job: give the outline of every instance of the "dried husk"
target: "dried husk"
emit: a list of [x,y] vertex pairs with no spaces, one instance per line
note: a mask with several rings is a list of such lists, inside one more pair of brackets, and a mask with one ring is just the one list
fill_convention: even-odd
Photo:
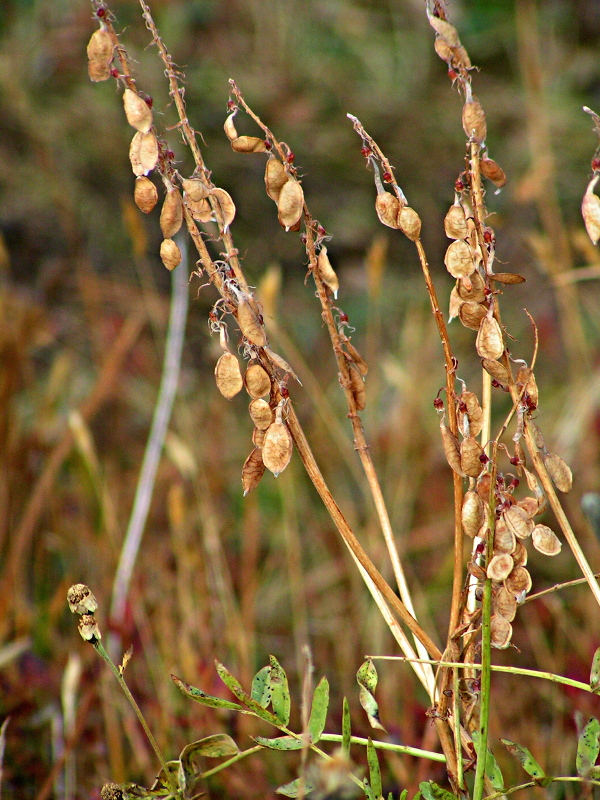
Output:
[[183,189],[186,195],[186,198],[195,203],[197,203],[205,199],[209,196],[209,189],[200,179],[193,178],[189,179],[184,179],[182,182]]
[[264,180],[267,194],[273,200],[277,203],[283,185],[289,180],[289,176],[281,162],[272,156],[266,163]]
[[501,188],[506,184],[506,176],[503,170],[494,160],[484,156],[480,161],[480,169],[483,176],[492,182],[496,187]]
[[242,469],[242,476],[243,492],[245,496],[258,485],[266,469],[262,457],[261,449],[255,447],[246,459]]
[[293,448],[292,438],[285,424],[281,421],[276,421],[271,424],[266,433],[262,450],[262,456],[264,464],[276,477],[283,471],[290,461]]
[[193,201],[186,197],[186,202],[187,206],[191,212],[194,219],[203,223],[209,223],[213,218],[213,210],[207,198],[197,201]]
[[144,133],[138,131],[134,136],[131,143],[129,153],[130,160],[133,172],[137,176],[146,175],[154,169],[158,161],[158,143],[155,134],[151,131]]
[[128,123],[138,131],[145,133],[151,130],[153,118],[151,109],[143,99],[130,88],[126,88],[123,95],[124,109]]
[[435,51],[441,59],[450,64],[454,57],[456,49],[447,43],[445,39],[439,35],[435,37],[434,46]]
[[486,505],[490,502],[491,479],[491,475],[487,472],[483,472],[479,477],[476,483],[476,490],[478,494]]
[[396,196],[388,192],[384,191],[377,195],[375,203],[376,212],[380,221],[387,226],[395,229],[399,229],[398,217],[401,207],[400,202]]
[[533,372],[527,367],[521,367],[518,371],[514,381],[522,386],[526,383],[526,391],[534,405],[537,407],[539,398],[536,380]]
[[348,370],[350,381],[350,387],[353,395],[357,410],[362,411],[366,405],[366,393],[363,378],[357,369],[350,365]]
[[525,596],[530,590],[532,586],[531,576],[526,568],[522,566],[518,566],[513,569],[509,576],[505,579],[504,584],[507,590],[516,597],[517,603],[522,602]]
[[506,649],[510,644],[512,636],[512,627],[509,621],[503,616],[499,614],[495,614],[491,617],[490,624],[490,636],[491,646],[497,649]]
[[449,305],[449,322],[450,322],[459,315],[460,307],[464,301],[461,298],[456,287],[454,287],[451,292],[450,296]]
[[471,560],[467,565],[467,569],[468,573],[474,577],[478,582],[482,582],[486,580],[486,573],[484,569]]
[[250,303],[243,297],[238,304],[238,324],[243,335],[251,342],[260,348],[266,344],[266,335],[264,329]]
[[559,554],[562,548],[562,544],[554,532],[547,526],[539,524],[534,527],[532,534],[532,541],[533,545],[537,550],[545,555],[552,556]]
[[273,421],[273,412],[267,401],[259,398],[251,401],[249,405],[249,414],[256,428],[260,430],[267,430]]
[[529,537],[534,527],[534,524],[525,511],[516,504],[503,511],[501,516],[509,530],[513,532],[516,537],[520,539],[525,539]]
[[469,434],[472,436],[478,436],[482,429],[483,425],[483,412],[476,394],[469,391],[463,391],[460,397],[460,401],[466,405],[467,409],[467,416],[469,424]]
[[528,496],[518,501],[517,506],[523,509],[529,518],[533,519],[540,511],[538,498]]
[[220,188],[214,188],[209,191],[209,196],[213,198],[216,202],[217,212],[216,210],[217,221],[221,233],[226,233],[229,227],[235,218],[236,208],[231,196],[224,190]]
[[142,212],[147,214],[151,212],[156,205],[158,198],[158,192],[154,183],[148,178],[144,176],[138,176],[135,181],[134,196],[134,200],[137,206]]
[[233,121],[237,111],[237,109],[227,116],[224,125],[224,130],[229,140],[232,141],[238,138],[238,134],[237,130]]
[[467,238],[467,226],[465,213],[462,206],[456,203],[451,206],[446,215],[444,221],[444,228],[447,237],[456,240]]
[[258,137],[243,135],[233,139],[231,142],[232,149],[236,152],[243,153],[256,153],[265,152],[267,149],[265,140]]
[[600,176],[596,174],[589,183],[583,198],[581,210],[587,233],[595,246],[600,238],[600,198],[595,194],[593,190]]
[[517,285],[526,282],[526,278],[518,274],[514,273],[504,272],[495,273],[491,276],[494,281],[501,283],[505,285]]
[[102,27],[94,32],[91,37],[87,46],[88,68],[88,72],[90,79],[94,82],[98,82],[106,80],[111,76],[111,63],[113,58],[114,44],[112,39],[107,29]]
[[287,231],[295,227],[300,221],[303,213],[304,197],[302,186],[297,180],[289,178],[282,187],[277,201],[278,211],[278,219],[281,225]]
[[486,316],[487,310],[484,306],[476,302],[466,301],[461,303],[458,315],[461,322],[467,328],[479,331],[482,319]]
[[572,483],[573,479],[572,472],[568,465],[558,456],[549,452],[544,457],[544,462],[549,475],[557,489],[564,493],[569,492],[572,487]]
[[500,586],[497,591],[493,593],[492,600],[492,604],[493,612],[500,615],[509,622],[513,621],[516,615],[517,605],[515,597],[507,590],[505,586]]
[[482,358],[482,366],[491,376],[495,380],[503,387],[508,387],[510,384],[510,374],[504,365],[496,361],[488,358]]
[[[265,351],[269,356],[275,365],[284,372],[292,376],[300,386],[302,383],[293,369],[285,359],[265,345]],[[264,293],[263,295],[263,301],[264,299]]]
[[460,46],[460,41],[458,33],[455,27],[448,22],[430,14],[428,14],[428,18],[431,25],[439,36],[441,36],[446,43],[452,47],[456,47]]
[[452,242],[448,247],[444,259],[445,265],[449,273],[456,278],[468,278],[475,270],[475,264],[470,246],[465,242],[461,240],[457,240]]
[[466,535],[473,539],[476,536],[485,520],[485,507],[482,500],[476,492],[470,490],[465,493],[462,504],[461,517],[463,529]]
[[421,221],[419,216],[415,210],[407,206],[401,208],[397,218],[398,220],[398,226],[403,233],[412,241],[414,242],[419,239],[421,230]]
[[349,339],[346,339],[344,343],[347,352],[343,353],[355,366],[363,377],[368,373],[368,366],[366,362],[362,357],[358,351],[352,344]]
[[332,292],[336,300],[339,288],[339,281],[336,273],[332,266],[328,257],[326,245],[323,245],[317,258],[317,268],[321,279]]
[[253,399],[257,399],[269,394],[271,390],[271,380],[266,370],[257,362],[253,362],[248,365],[244,377],[244,384],[248,393]]
[[462,477],[466,477],[462,469],[459,444],[457,438],[442,421],[440,427],[442,442],[447,461],[453,471]]
[[215,369],[215,376],[217,387],[223,396],[229,400],[239,393],[244,385],[238,360],[232,353],[227,351],[222,354],[218,360]]
[[487,577],[499,583],[505,580],[514,568],[514,564],[512,556],[508,553],[502,552],[493,556],[488,565],[487,570]]
[[526,566],[528,559],[528,552],[526,547],[521,541],[517,539],[514,550],[512,551],[512,555],[515,567]]
[[262,449],[264,441],[266,434],[266,430],[255,427],[252,434],[252,441],[255,447]]
[[485,466],[479,457],[483,455],[483,449],[480,444],[474,436],[468,436],[460,443],[460,459],[462,471],[469,477],[477,478]]
[[162,241],[160,248],[160,256],[165,267],[171,271],[181,262],[181,253],[179,248],[175,242],[172,239],[168,238]]
[[484,143],[487,135],[487,128],[485,114],[481,105],[478,101],[474,99],[466,102],[463,107],[462,118],[463,129],[468,138],[472,139],[480,145]]
[[516,538],[513,532],[508,527],[504,521],[500,518],[496,523],[494,534],[493,547],[494,552],[513,554],[516,544]]
[[172,238],[180,230],[183,219],[183,207],[181,194],[178,189],[173,187],[168,190],[163,203],[160,216],[160,225],[164,238]]
[[544,438],[538,425],[534,421],[529,418],[527,421],[527,425],[531,432],[535,443],[537,448],[545,452],[546,447]]
[[451,62],[451,66],[455,69],[460,69],[469,70],[473,67],[468,53],[463,45],[460,45],[454,49],[454,53]]
[[476,349],[478,354],[482,359],[493,360],[500,358],[504,351],[504,346],[501,328],[496,320],[491,314],[491,309],[481,322],[476,340]]

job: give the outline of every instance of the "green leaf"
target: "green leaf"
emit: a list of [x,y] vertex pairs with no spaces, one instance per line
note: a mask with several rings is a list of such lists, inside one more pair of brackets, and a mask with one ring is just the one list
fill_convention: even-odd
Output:
[[378,799],[382,794],[382,784],[380,768],[378,756],[376,749],[370,737],[367,746],[367,759],[369,770],[369,782],[374,794]]
[[260,670],[253,678],[251,690],[251,697],[264,708],[267,708],[271,700],[271,693],[269,680],[271,672],[271,667],[267,665]]
[[585,726],[579,737],[578,742],[576,758],[576,766],[578,774],[582,777],[587,777],[591,768],[595,766],[600,750],[600,724],[596,718],[592,717]]
[[239,682],[227,669],[224,665],[216,661],[216,668],[220,678],[242,704],[258,717],[278,727],[280,722],[276,716],[265,709],[255,700],[245,692]]
[[341,747],[343,755],[346,760],[349,760],[350,756],[351,734],[351,722],[348,699],[344,696],[343,701],[342,735],[342,745]]
[[[504,791],[504,781],[502,773],[498,764],[491,750],[488,747],[487,751],[485,769],[485,773],[487,777],[496,791]],[[478,753],[479,749],[480,735],[478,729],[470,732]]]
[[206,694],[201,690],[189,685],[174,675],[170,675],[176,686],[183,694],[201,704],[207,706],[217,708],[222,708],[241,711],[242,707],[236,703],[232,702]]
[[312,743],[316,744],[320,739],[325,727],[329,701],[329,684],[325,675],[320,681],[314,691],[308,728],[311,738]]
[[386,731],[380,721],[378,705],[375,699],[374,694],[378,680],[377,671],[372,661],[369,659],[362,664],[357,673],[357,681],[360,687],[359,698],[361,705],[365,711],[372,727],[378,729]]
[[376,796],[373,790],[368,781],[365,778],[363,781],[363,789],[368,800],[379,800],[379,796]]
[[391,791],[388,793],[388,797],[387,800],[394,800],[393,798],[393,794]]
[[275,738],[271,738],[256,736],[258,737],[250,737],[258,744],[264,747],[275,750],[285,751],[300,750],[305,744],[302,740],[292,736],[284,736]]
[[588,779],[593,780],[600,780],[600,766],[593,766],[589,771],[587,777]]
[[399,796],[399,800],[407,800],[408,794],[408,790],[406,789],[404,789]]
[[[295,779],[295,780],[276,789],[276,793],[292,798],[296,798],[298,795],[299,785],[300,779]],[[313,791],[315,787],[310,781],[305,781],[304,786],[304,794],[307,794]]]
[[[169,783],[164,769],[161,768],[150,791],[156,793],[162,790],[168,791],[169,787]],[[179,770],[180,764],[179,760],[172,760],[165,763],[172,782],[174,782],[179,786]]]
[[595,652],[593,659],[590,675],[590,688],[592,692],[596,694],[600,694],[600,647]]
[[551,782],[551,778],[547,778],[544,771],[538,763],[533,757],[527,748],[523,746],[506,739],[500,739],[510,753],[520,762],[526,772],[537,782],[544,787]]
[[419,783],[419,788],[423,797],[426,800],[456,800],[456,797],[450,792],[432,781]]
[[202,739],[187,745],[180,755],[180,760],[188,759],[193,756],[213,758],[234,756],[240,752],[238,747],[234,740],[227,734],[215,734]]
[[274,656],[270,655],[270,662],[271,670],[270,674],[271,702],[272,708],[274,713],[281,725],[287,726],[290,718],[291,701],[287,676],[284,670]]

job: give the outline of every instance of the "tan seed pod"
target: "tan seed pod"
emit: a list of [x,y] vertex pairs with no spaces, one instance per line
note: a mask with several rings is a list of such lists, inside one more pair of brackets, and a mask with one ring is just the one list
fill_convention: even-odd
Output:
[[461,303],[458,315],[461,322],[467,328],[478,331],[480,327],[481,323],[487,312],[487,309],[479,303],[469,301]]
[[532,420],[528,418],[527,424],[532,434],[535,443],[537,448],[545,452],[546,447],[544,438],[538,425]]
[[265,471],[265,466],[263,462],[261,449],[255,447],[246,459],[242,469],[242,483],[245,496],[258,485]]
[[224,130],[229,140],[232,141],[238,138],[238,133],[233,120],[237,112],[237,110],[228,115],[224,124]]
[[317,258],[317,266],[319,274],[322,280],[332,292],[336,300],[339,287],[339,280],[329,260],[326,246],[323,244]]
[[188,199],[195,203],[197,203],[205,199],[209,196],[209,188],[199,179],[192,178],[190,179],[184,179],[182,182],[183,189]]
[[494,534],[493,548],[495,553],[498,552],[513,554],[516,544],[516,538],[514,534],[502,519],[498,519],[496,523]]
[[549,475],[557,489],[564,493],[569,492],[572,487],[572,483],[573,479],[572,472],[568,465],[558,456],[549,452],[544,458],[544,462]]
[[[275,365],[285,373],[290,375],[295,379],[300,386],[302,383],[297,375],[288,362],[282,357],[273,351],[268,346],[264,346],[265,351],[269,356]],[[263,298],[264,300],[264,293]]]
[[152,111],[146,102],[137,94],[133,90],[126,88],[123,95],[123,100],[126,117],[129,124],[137,130],[143,133],[149,132],[152,125]]
[[485,570],[477,564],[471,561],[467,565],[467,570],[477,581],[482,582],[486,579],[486,574]]
[[497,649],[506,649],[510,644],[512,636],[512,627],[509,621],[503,616],[495,613],[491,618],[490,623],[490,636],[491,646]]
[[519,566],[514,568],[510,574],[505,580],[504,584],[508,591],[512,593],[517,598],[517,602],[523,602],[525,596],[530,590],[532,586],[531,576],[526,568],[522,566]]
[[461,402],[465,404],[467,408],[467,416],[469,424],[469,432],[471,436],[478,436],[482,429],[483,425],[483,413],[477,397],[474,392],[463,391],[459,398]]
[[516,542],[515,547],[511,554],[512,555],[515,566],[516,567],[526,566],[528,559],[528,553],[527,549],[523,543],[517,539]]
[[451,292],[450,296],[449,305],[449,323],[455,318],[459,316],[460,311],[460,307],[464,301],[461,298],[456,287],[454,287]]
[[552,556],[559,554],[561,550],[562,546],[560,541],[554,532],[547,526],[539,524],[534,527],[532,534],[532,541],[533,545],[537,550],[545,555]]
[[217,387],[223,396],[229,400],[239,393],[244,385],[238,360],[231,352],[227,351],[220,356],[217,362],[215,369],[215,376]]
[[209,223],[213,218],[213,212],[210,203],[206,198],[196,202],[186,198],[186,204],[190,210],[194,219],[203,223]]
[[518,274],[514,273],[504,272],[496,273],[490,276],[494,281],[501,283],[505,285],[517,285],[526,282],[526,278]]
[[283,185],[290,179],[282,163],[274,157],[270,157],[266,163],[264,180],[267,193],[270,198],[277,203]]
[[403,233],[412,241],[414,242],[419,239],[421,230],[421,221],[419,216],[415,210],[407,206],[401,208],[397,218],[398,220],[398,226]]
[[281,421],[274,421],[267,430],[263,444],[262,453],[263,461],[265,465],[276,477],[283,471],[290,461],[293,448],[292,440],[286,425]]
[[581,209],[587,233],[595,246],[600,238],[600,199],[593,191],[600,175],[595,175],[589,183],[583,198]]
[[267,149],[265,140],[258,138],[260,137],[246,136],[239,136],[232,140],[231,143],[232,148],[235,152],[244,153],[256,153],[265,152]]
[[528,496],[518,501],[517,506],[523,509],[529,518],[532,519],[539,513],[539,500],[535,497]]
[[97,82],[106,80],[110,77],[111,71],[111,65],[114,49],[114,43],[107,29],[102,27],[94,32],[91,37],[87,46],[88,68],[88,73],[90,78],[93,82]]
[[483,449],[477,440],[472,435],[462,440],[460,447],[460,461],[462,470],[468,477],[478,477],[484,467],[480,458],[483,454]]
[[508,387],[510,383],[511,377],[509,372],[504,365],[494,360],[486,358],[482,358],[482,366],[491,376],[495,380],[503,387]]
[[170,188],[167,192],[162,207],[160,217],[160,225],[164,238],[172,238],[180,230],[183,219],[183,207],[181,194],[177,188]]
[[456,437],[442,421],[440,427],[444,451],[448,462],[453,471],[462,477],[466,477],[462,469],[461,462],[460,450],[458,441]]
[[346,339],[344,343],[346,349],[345,356],[355,365],[359,372],[364,377],[368,372],[368,366],[366,362],[362,357],[358,351],[352,344],[349,339]]
[[505,586],[502,586],[493,594],[492,601],[493,612],[500,615],[509,622],[513,621],[516,615],[517,605],[515,597],[507,590]]
[[444,220],[444,228],[447,237],[456,240],[467,238],[467,226],[465,213],[463,207],[459,204],[455,202],[450,208],[447,213]]
[[492,306],[487,315],[482,319],[476,339],[476,349],[478,354],[482,359],[493,360],[500,358],[504,351],[504,346],[501,328],[495,318],[491,315]]
[[160,256],[166,268],[172,271],[181,261],[181,253],[176,243],[172,239],[168,238],[162,241],[160,248]]
[[158,161],[158,143],[155,134],[151,131],[144,133],[138,131],[134,136],[131,143],[129,153],[130,160],[133,172],[137,176],[147,175],[156,165]]
[[537,385],[534,373],[528,367],[521,367],[516,374],[515,380],[517,384],[521,384],[521,388],[526,383],[526,391],[534,405],[537,407],[539,398]]
[[266,337],[264,329],[250,303],[243,297],[238,304],[238,324],[243,335],[251,342],[260,348],[266,344]]
[[225,233],[235,218],[236,208],[231,196],[224,190],[220,188],[214,188],[209,191],[209,194],[216,202],[217,211],[216,212],[217,220],[221,233]]
[[295,227],[300,221],[303,213],[304,197],[302,186],[297,180],[289,178],[283,185],[280,191],[277,202],[278,210],[278,219],[281,225],[287,231]]
[[484,143],[487,135],[487,128],[485,114],[481,105],[477,100],[466,101],[463,107],[462,118],[463,129],[468,138],[472,139],[480,145]]
[[443,38],[446,43],[452,47],[457,47],[460,45],[460,41],[458,33],[455,27],[450,23],[431,14],[428,14],[429,23],[433,27],[437,34]]
[[366,393],[364,384],[364,380],[357,369],[352,366],[349,366],[349,373],[351,388],[350,386],[353,395],[357,410],[362,411],[366,405]]
[[516,537],[520,539],[525,539],[530,536],[534,526],[532,521],[524,510],[516,505],[514,505],[503,511],[501,516],[509,530],[513,532]]
[[255,427],[252,434],[252,441],[255,447],[262,449],[264,441],[266,434],[266,430]]
[[499,583],[506,579],[513,569],[514,563],[510,554],[503,552],[493,556],[488,565],[486,574],[488,578]]
[[147,214],[151,212],[156,205],[158,198],[158,192],[156,187],[150,179],[144,176],[138,176],[135,181],[134,200],[137,206],[142,212]]
[[450,64],[455,56],[456,48],[455,48],[448,44],[444,38],[440,36],[436,36],[434,43],[434,47],[435,51],[441,59]]
[[493,160],[487,157],[483,157],[480,162],[481,173],[497,187],[502,188],[506,183],[506,175],[500,166]]
[[486,505],[490,502],[491,476],[489,473],[485,472],[480,475],[477,481],[476,486],[476,491]]
[[384,191],[377,195],[375,203],[376,212],[380,221],[387,226],[395,229],[399,229],[398,216],[401,207],[400,202],[396,196],[388,192]]
[[452,67],[456,70],[462,69],[465,70],[469,70],[473,67],[468,53],[464,46],[460,45],[454,50],[454,56],[451,62]]
[[456,278],[465,278],[470,276],[475,270],[475,265],[471,249],[467,243],[461,240],[457,240],[452,242],[448,247],[444,259],[445,265],[449,273]]
[[533,473],[528,470],[524,468],[525,475],[528,486],[531,491],[535,493],[538,498],[544,496],[537,478]]
[[485,508],[483,502],[477,493],[470,490],[465,493],[462,504],[461,517],[463,529],[467,536],[474,538],[478,533],[485,520]]
[[265,430],[270,426],[273,421],[273,412],[267,401],[259,398],[251,401],[249,405],[249,414],[256,428],[260,430]]
[[244,384],[249,395],[254,399],[260,398],[270,393],[271,389],[271,381],[269,376],[265,369],[257,362],[251,362],[247,368],[244,377]]

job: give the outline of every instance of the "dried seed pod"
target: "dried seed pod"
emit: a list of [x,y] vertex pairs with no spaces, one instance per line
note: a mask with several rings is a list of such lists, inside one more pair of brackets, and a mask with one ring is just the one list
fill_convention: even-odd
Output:
[[490,623],[490,634],[491,646],[497,649],[506,649],[510,644],[512,636],[512,627],[509,621],[503,616],[495,613],[491,618]]
[[492,596],[492,602],[493,612],[500,615],[509,622],[513,621],[516,615],[517,605],[515,597],[507,590],[505,586],[501,586]]
[[471,560],[467,565],[467,570],[477,581],[482,582],[486,579],[486,573],[484,569]]
[[595,246],[600,238],[600,199],[593,191],[600,175],[595,175],[589,183],[583,198],[581,209],[587,233]]
[[295,227],[300,221],[303,213],[304,197],[302,186],[297,180],[289,178],[283,185],[280,191],[277,202],[278,210],[278,219],[281,225],[287,231]]
[[160,248],[160,256],[166,268],[172,271],[181,261],[181,253],[176,243],[172,239],[168,238],[162,241]]
[[244,377],[244,384],[249,395],[254,399],[260,398],[270,393],[271,389],[271,380],[266,370],[257,362],[251,362],[247,368]]
[[558,456],[549,452],[544,458],[544,462],[547,470],[556,488],[565,493],[571,491],[573,478],[572,472],[566,463]]
[[230,195],[224,190],[220,188],[214,188],[209,191],[209,195],[216,201],[217,211],[217,220],[221,233],[226,233],[228,229],[235,217],[236,210],[235,205]]
[[111,63],[113,58],[114,44],[109,32],[106,28],[102,27],[94,32],[91,37],[87,46],[88,68],[88,73],[90,78],[93,82],[97,82],[106,80],[110,77],[111,71]]
[[454,287],[451,292],[450,296],[449,305],[449,323],[460,314],[460,307],[464,301],[460,297],[460,296],[456,287]]
[[503,552],[493,556],[488,565],[486,573],[488,578],[499,583],[506,579],[513,569],[514,565],[513,559],[510,554]]
[[469,70],[473,67],[468,53],[464,46],[460,45],[454,49],[454,55],[451,61],[451,66],[456,70],[462,69],[465,70]]
[[249,405],[249,414],[256,428],[261,430],[265,430],[270,426],[273,421],[273,412],[267,401],[259,398],[251,401]]
[[355,366],[363,377],[368,373],[368,366],[366,362],[362,357],[358,351],[352,344],[349,339],[345,339],[344,344],[346,351],[344,354]]
[[518,501],[517,506],[523,509],[529,518],[532,519],[539,513],[539,501],[537,498],[528,496]]
[[298,384],[302,386],[302,383],[296,373],[285,359],[273,351],[268,346],[264,346],[265,351],[269,356],[275,365],[285,373],[291,375]]
[[533,404],[537,407],[539,398],[538,395],[538,388],[534,374],[528,367],[521,367],[518,371],[514,381],[522,386],[526,383],[526,391]]
[[138,176],[135,181],[134,198],[135,203],[142,212],[147,214],[151,212],[155,206],[158,200],[158,192],[156,187],[150,179],[144,176]]
[[483,501],[486,504],[490,502],[491,480],[491,475],[486,472],[480,475],[476,483],[476,491]]
[[542,497],[543,493],[537,478],[533,473],[528,470],[524,468],[524,471],[529,489],[536,494],[537,497]]
[[434,47],[435,51],[441,59],[450,64],[454,57],[456,49],[447,43],[445,39],[438,35],[434,41]]
[[357,410],[362,411],[366,405],[366,393],[363,378],[357,369],[350,365],[349,368],[350,387],[353,395]]
[[192,202],[197,203],[205,199],[209,196],[209,189],[202,181],[196,178],[189,179],[183,179],[182,184],[187,199],[191,200]]
[[[478,436],[482,429],[483,425],[483,413],[477,397],[473,392],[463,391],[459,398],[461,403],[465,405],[467,409],[466,413],[469,425],[469,434],[472,436]],[[460,413],[457,409],[457,415]]]
[[398,230],[398,217],[401,207],[400,202],[396,196],[388,192],[384,191],[377,195],[375,203],[376,212],[380,221],[385,225]]
[[220,356],[217,362],[215,369],[215,376],[217,387],[223,396],[229,400],[239,393],[244,385],[238,360],[231,352],[227,351]]
[[478,477],[484,466],[480,457],[484,454],[483,449],[477,440],[472,436],[464,438],[460,445],[460,460],[462,472],[470,477]]
[[537,448],[545,452],[546,447],[544,438],[538,425],[529,418],[527,421],[527,424],[532,434],[535,443]]
[[237,317],[239,326],[242,333],[248,340],[260,348],[266,344],[266,337],[264,329],[251,305],[247,299],[243,298],[239,302],[237,311],[238,313]]
[[453,471],[462,477],[466,477],[462,469],[461,464],[461,460],[459,444],[457,438],[443,422],[440,422],[440,429],[444,451],[448,462]]
[[231,141],[232,148],[235,152],[244,153],[254,153],[265,152],[267,149],[265,140],[252,136],[239,136]]
[[504,351],[504,346],[501,328],[496,320],[493,316],[493,307],[491,307],[487,314],[481,322],[476,340],[476,349],[478,354],[482,359],[493,360],[500,358]]
[[137,94],[132,90],[126,87],[123,96],[124,109],[128,123],[137,130],[143,133],[149,132],[152,125],[152,111],[146,102]]
[[450,208],[447,213],[444,220],[444,228],[447,237],[456,240],[467,238],[467,226],[465,213],[463,207],[456,201]]
[[458,33],[455,27],[447,21],[428,13],[428,19],[430,24],[434,29],[438,35],[442,37],[447,44],[452,47],[456,47],[460,46],[460,41]]
[[186,198],[186,203],[194,219],[204,223],[210,222],[213,218],[213,212],[209,201],[206,198],[196,202]]
[[508,527],[501,517],[496,523],[494,534],[493,548],[494,552],[499,552],[511,554],[513,553],[516,545],[516,538],[513,532]]
[[319,253],[317,260],[317,266],[319,274],[322,280],[331,291],[336,299],[339,287],[339,280],[329,260],[326,246],[323,245]]
[[172,187],[168,189],[161,211],[160,218],[160,225],[164,238],[172,238],[180,230],[183,219],[183,207],[181,194],[177,188]]
[[552,556],[557,555],[561,550],[562,546],[560,541],[554,532],[547,526],[539,524],[534,527],[532,534],[532,541],[533,545],[537,550],[545,555]]
[[474,538],[478,533],[485,520],[485,508],[482,500],[476,492],[470,490],[465,493],[462,504],[461,517],[463,529],[467,536]]
[[505,579],[504,584],[508,591],[514,595],[517,599],[517,603],[523,602],[525,596],[530,590],[532,586],[531,576],[526,568],[522,566],[518,566],[513,569],[509,576]]
[[504,365],[494,360],[487,358],[482,358],[482,367],[490,374],[493,379],[503,387],[507,388],[510,385],[511,377],[509,372]]
[[229,140],[232,141],[238,138],[238,133],[235,127],[233,120],[237,112],[237,109],[228,115],[224,124],[224,130]]
[[494,281],[501,283],[505,285],[517,285],[526,282],[525,278],[519,274],[506,272],[501,272],[499,273],[495,273],[490,276]]
[[264,441],[266,434],[266,430],[255,427],[252,434],[252,441],[255,447],[262,449]]
[[155,134],[151,131],[144,133],[138,131],[134,136],[130,145],[129,156],[133,171],[136,176],[146,175],[155,167],[158,161],[158,143]]
[[264,179],[267,193],[270,198],[277,203],[283,185],[290,179],[282,163],[274,157],[270,157],[266,163]]
[[501,516],[509,530],[513,532],[516,537],[520,539],[525,539],[530,536],[534,526],[532,521],[524,510],[516,505],[514,505],[503,511]]
[[493,160],[487,157],[483,157],[480,161],[480,165],[481,173],[497,187],[502,188],[506,183],[506,175],[499,165]]
[[448,247],[444,259],[445,265],[449,273],[456,278],[465,278],[470,276],[475,270],[475,265],[471,249],[467,243],[461,240],[457,240],[452,242]]
[[397,218],[399,228],[413,243],[419,239],[421,230],[421,221],[419,216],[415,210],[407,206],[401,208]]
[[258,485],[265,471],[265,466],[262,457],[262,453],[260,449],[255,447],[246,459],[242,469],[242,483],[245,496]]
[[479,331],[482,319],[486,316],[487,310],[484,306],[479,303],[468,301],[461,303],[458,315],[461,322],[467,328]]
[[487,128],[485,114],[481,105],[477,100],[472,99],[466,102],[463,107],[462,118],[463,129],[468,138],[473,140],[481,145],[485,141],[487,134]]
[[98,607],[98,603],[94,595],[86,584],[75,584],[70,587],[67,593],[67,599],[71,612],[81,615],[89,613],[94,614]]
[[267,430],[263,444],[262,453],[263,461],[265,465],[276,477],[283,471],[290,461],[293,448],[292,438],[285,424],[279,419],[273,422]]
[[521,541],[517,539],[516,542],[515,547],[511,554],[512,555],[515,567],[526,566],[528,559],[528,554],[527,549]]

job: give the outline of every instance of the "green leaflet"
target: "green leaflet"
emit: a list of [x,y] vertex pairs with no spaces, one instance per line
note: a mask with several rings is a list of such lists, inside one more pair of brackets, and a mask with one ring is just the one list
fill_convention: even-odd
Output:
[[[169,785],[164,769],[161,769],[157,776],[155,781],[146,797],[153,797],[156,793],[168,791]],[[180,764],[179,760],[166,761],[166,765],[168,772],[172,779],[179,785],[179,772]]]
[[582,777],[587,777],[591,769],[595,766],[600,750],[600,724],[596,718],[592,717],[585,726],[579,737],[578,742],[576,758],[576,766],[578,774]]
[[369,737],[367,747],[367,759],[369,770],[369,780],[372,791],[376,798],[382,797],[382,784],[380,768],[377,752],[372,740]]
[[251,697],[264,708],[267,708],[271,700],[271,692],[269,679],[271,672],[271,667],[267,665],[260,670],[253,678],[251,690]]
[[[491,750],[488,748],[486,757],[485,772],[492,785],[496,791],[504,791],[504,781],[502,773]],[[478,751],[479,748],[479,737],[480,735],[478,730],[474,730],[471,734],[474,743]]]
[[419,784],[420,793],[425,800],[456,800],[455,795],[432,781],[427,781]]
[[366,778],[363,781],[363,789],[365,793],[367,800],[379,800],[379,796],[376,796],[372,788]]
[[598,648],[594,654],[590,675],[590,690],[596,694],[600,694],[600,648]]
[[351,722],[348,699],[344,696],[343,703],[342,734],[342,744],[341,748],[344,756],[348,761],[350,758],[351,730]]
[[[298,796],[299,783],[299,779],[295,779],[295,780],[276,789],[276,792],[290,798],[294,798]],[[314,785],[309,781],[305,781],[304,788],[304,794],[307,794],[315,789]]]
[[510,754],[517,758],[527,773],[537,782],[544,786],[549,785],[551,779],[546,776],[544,771],[538,763],[533,757],[527,748],[523,746],[506,739],[500,739]]
[[288,725],[290,717],[291,702],[287,676],[284,670],[274,656],[270,655],[270,677],[269,682],[271,690],[271,703],[273,711],[280,724],[284,726]]
[[217,708],[223,708],[233,710],[242,710],[242,706],[232,702],[206,694],[201,690],[191,686],[174,675],[170,675],[176,686],[183,694],[201,704],[207,706]]
[[329,684],[326,677],[323,677],[318,684],[314,691],[308,727],[312,743],[317,743],[320,739],[325,727],[329,701]]
[[216,758],[236,755],[240,750],[228,734],[215,734],[189,744],[180,753],[178,777],[180,787],[183,791],[191,789],[202,771],[201,766],[196,760],[202,757]]
[[292,736],[286,736],[271,738],[258,736],[256,737],[252,737],[257,744],[270,749],[284,751],[301,750],[305,743],[302,740]]
[[399,797],[399,800],[407,800],[408,796],[408,791],[407,789],[403,789]]
[[220,678],[244,706],[251,711],[258,717],[276,726],[280,724],[279,720],[275,715],[263,708],[260,704],[244,691],[240,683],[227,669],[224,665],[216,661],[216,668]]
[[365,711],[372,727],[378,729],[386,731],[380,721],[378,705],[375,699],[374,694],[378,680],[377,671],[372,661],[369,659],[362,664],[357,673],[357,681],[360,687],[359,698],[361,705]]

